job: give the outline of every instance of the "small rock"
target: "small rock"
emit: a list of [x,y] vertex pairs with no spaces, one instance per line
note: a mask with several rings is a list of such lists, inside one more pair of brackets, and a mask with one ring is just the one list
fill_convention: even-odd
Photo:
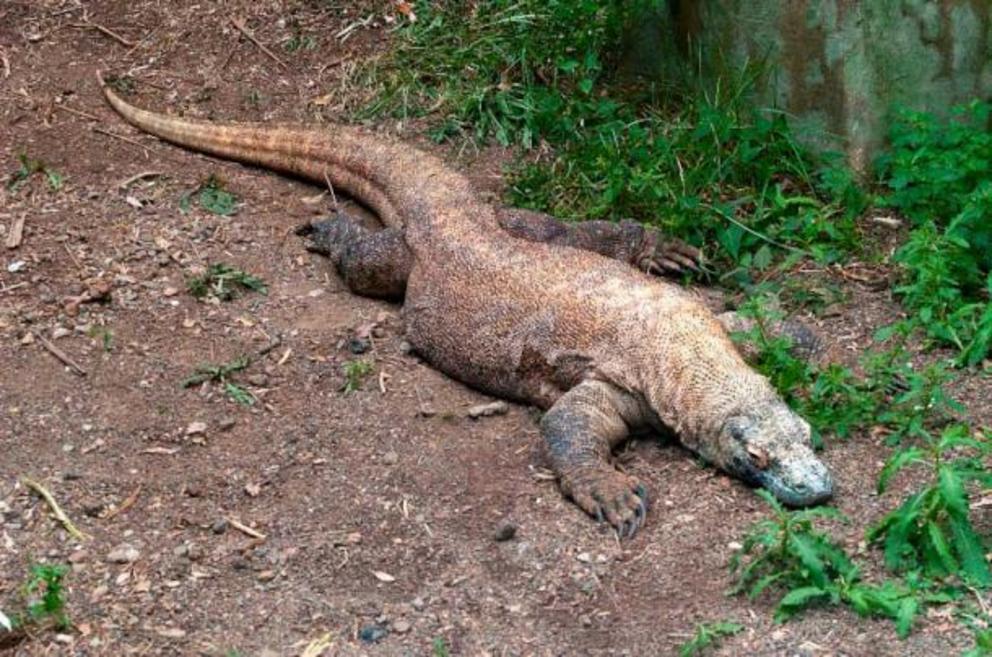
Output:
[[593,624],[593,619],[588,615],[584,614],[579,617],[580,624],[584,627],[591,627]]
[[214,522],[211,527],[211,531],[215,534],[222,534],[229,528],[229,523],[227,519],[221,518]]
[[404,340],[400,342],[399,347],[399,352],[404,355],[410,354],[413,350],[412,345],[408,342]]
[[743,545],[736,541],[732,541],[727,544],[728,550],[735,552],[743,549]]
[[256,373],[248,376],[248,380],[250,384],[259,387],[265,387],[268,383],[268,377],[264,374],[260,373]]
[[494,535],[494,540],[498,542],[503,542],[511,540],[516,536],[517,526],[510,522],[503,522],[497,529]]
[[491,403],[473,406],[467,410],[468,417],[472,419],[478,419],[482,417],[486,417],[498,415],[505,415],[509,409],[508,403],[501,401],[496,401]]
[[392,629],[394,633],[400,634],[404,634],[410,631],[411,627],[411,623],[403,619],[395,621],[397,622],[392,623]]
[[272,570],[266,570],[261,572],[257,574],[257,579],[262,582],[268,582],[274,580],[276,577],[276,572]]
[[388,630],[380,624],[372,624],[361,628],[359,632],[359,637],[362,642],[370,644],[380,641],[388,635]]
[[167,297],[172,297],[177,295],[179,291],[176,287],[170,287],[166,287],[163,291],[163,295]]
[[140,551],[132,545],[124,543],[115,548],[107,555],[106,560],[111,563],[124,564],[132,563],[136,561],[140,558]]
[[16,273],[22,271],[26,266],[26,261],[13,261],[7,265],[7,271],[10,273]]
[[261,486],[256,483],[249,483],[244,487],[245,493],[251,497],[258,497],[261,492]]
[[411,601],[411,606],[417,611],[423,611],[426,607],[426,603],[423,598],[418,596]]
[[68,336],[72,333],[70,330],[60,326],[53,329],[52,334],[52,340],[57,340]]
[[234,417],[226,417],[221,419],[218,425],[219,430],[224,431],[229,431],[236,425],[237,421]]
[[390,450],[383,454],[382,460],[385,465],[394,465],[398,463],[399,457],[398,453],[392,450]]
[[592,559],[591,555],[587,552],[582,552],[576,555],[577,560],[583,563],[591,563]]
[[185,432],[186,436],[202,435],[206,433],[207,427],[206,423],[199,421],[195,421],[190,424],[187,428]]
[[363,354],[369,351],[371,347],[371,343],[368,339],[362,338],[351,338],[347,344],[348,350],[353,354],[358,355]]
[[373,570],[372,573],[376,579],[382,582],[386,583],[390,583],[395,582],[395,577],[390,574],[383,571],[377,571]]

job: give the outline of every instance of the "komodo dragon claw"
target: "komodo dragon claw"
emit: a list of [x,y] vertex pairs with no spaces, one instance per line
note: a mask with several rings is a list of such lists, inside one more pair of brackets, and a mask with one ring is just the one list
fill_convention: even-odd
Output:
[[702,253],[699,249],[677,239],[662,240],[657,233],[649,232],[645,241],[645,246],[636,263],[639,268],[646,272],[658,275],[671,274],[683,274],[688,270],[699,273],[703,262]]

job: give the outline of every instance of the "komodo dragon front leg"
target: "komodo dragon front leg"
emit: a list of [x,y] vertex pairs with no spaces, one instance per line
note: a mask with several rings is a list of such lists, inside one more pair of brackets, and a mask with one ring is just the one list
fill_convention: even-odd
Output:
[[632,430],[651,426],[650,412],[643,400],[606,382],[595,380],[586,380],[562,395],[541,419],[541,431],[553,469],[558,476],[562,491],[581,508],[600,521],[606,520],[616,528],[621,537],[633,535],[644,521],[648,504],[646,488],[632,476],[617,470],[610,459],[613,448],[626,439]]

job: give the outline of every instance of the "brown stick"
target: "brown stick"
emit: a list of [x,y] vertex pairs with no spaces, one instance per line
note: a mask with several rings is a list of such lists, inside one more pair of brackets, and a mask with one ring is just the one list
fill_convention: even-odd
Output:
[[25,486],[33,490],[42,497],[49,507],[56,518],[73,537],[82,542],[90,538],[78,529],[72,522],[58,504],[51,493],[43,486],[39,483],[27,477],[22,477],[21,480]]
[[33,333],[45,349],[79,376],[86,376],[88,372],[66,354],[45,338],[38,332]]
[[147,146],[138,141],[94,126],[91,131],[121,140],[141,148],[147,153]]
[[263,44],[252,34],[248,31],[243,20],[231,17],[230,21],[234,27],[265,54],[284,69],[289,68],[279,57]]
[[76,23],[72,24],[72,27],[81,28],[88,28],[95,29],[107,36],[113,39],[119,43],[127,47],[132,48],[136,46],[135,42],[128,40],[110,29],[86,19],[84,23]]
[[142,486],[140,484],[124,501],[120,506],[107,514],[104,518],[105,520],[109,520],[129,509],[129,508],[135,504],[142,490]]
[[100,118],[92,114],[63,105],[55,104],[55,109],[61,110],[70,113],[95,121],[100,121]]

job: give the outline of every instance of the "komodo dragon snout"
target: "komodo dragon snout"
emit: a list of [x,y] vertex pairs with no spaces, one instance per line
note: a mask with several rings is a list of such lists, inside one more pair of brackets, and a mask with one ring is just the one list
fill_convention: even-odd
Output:
[[700,455],[725,471],[752,485],[766,488],[780,501],[788,506],[797,507],[816,505],[829,499],[833,492],[833,481],[827,467],[813,454],[810,425],[780,400],[774,399],[753,405],[738,413],[730,415],[721,428],[719,439],[707,445],[700,445]]

